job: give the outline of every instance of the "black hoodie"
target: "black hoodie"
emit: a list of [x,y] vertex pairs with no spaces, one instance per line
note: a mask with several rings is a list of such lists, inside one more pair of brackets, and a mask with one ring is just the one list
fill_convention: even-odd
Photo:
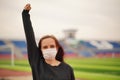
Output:
[[40,55],[41,51],[38,48],[36,44],[34,33],[32,26],[32,24],[30,18],[29,11],[27,10],[23,10],[22,14],[23,22],[24,29],[26,38],[27,44],[28,55],[29,63],[31,67],[33,78],[33,80],[75,80],[73,70],[69,65],[63,62],[62,62],[57,66],[52,66],[46,63],[45,60],[44,60],[42,55]]

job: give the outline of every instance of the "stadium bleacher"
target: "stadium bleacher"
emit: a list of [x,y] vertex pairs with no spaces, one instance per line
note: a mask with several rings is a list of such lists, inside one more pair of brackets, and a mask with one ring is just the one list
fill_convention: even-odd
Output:
[[0,40],[0,46],[6,45],[3,40]]
[[[66,54],[70,55],[73,54],[77,54],[81,56],[88,57],[92,57],[98,55],[98,56],[101,55],[110,55],[114,53],[116,55],[120,57],[120,42],[114,41],[90,41],[80,40],[79,39],[78,44],[75,45],[76,47],[71,46],[67,44],[63,41],[59,41],[62,46],[64,49]],[[20,41],[16,40],[10,40],[12,41],[8,41],[10,42],[18,49],[23,53],[26,54],[27,52],[26,46],[26,42],[23,40]],[[0,50],[0,54],[9,54],[10,52],[9,48],[8,50],[7,48],[6,51],[2,50]],[[3,46],[7,45],[5,41],[4,40],[0,40],[0,47]]]
[[114,48],[120,48],[120,42],[110,41],[108,42],[113,45]]
[[0,47],[3,47],[1,48],[0,49],[0,54],[9,54],[10,50],[8,49],[3,50],[5,49],[3,49],[6,44],[5,43],[3,40],[0,40]]
[[18,41],[12,40],[14,41],[11,41],[16,47],[21,48],[26,48],[27,46],[26,47],[26,42],[24,41]]
[[[80,45],[83,47],[84,47],[84,49],[78,52],[81,52],[79,53],[85,56],[88,56],[89,53],[89,56],[98,55],[104,55],[102,56],[107,55],[111,55],[112,57],[112,53],[113,54],[117,56],[120,56],[120,42],[114,41],[103,41],[105,42],[101,41],[93,41],[91,44],[91,41],[80,41],[79,44]],[[92,51],[92,55],[91,53]]]

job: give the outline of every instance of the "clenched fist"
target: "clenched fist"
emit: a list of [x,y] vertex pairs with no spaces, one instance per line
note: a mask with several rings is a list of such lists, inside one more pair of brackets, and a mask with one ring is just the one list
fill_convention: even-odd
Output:
[[24,8],[26,10],[31,10],[31,8],[30,4],[26,4]]

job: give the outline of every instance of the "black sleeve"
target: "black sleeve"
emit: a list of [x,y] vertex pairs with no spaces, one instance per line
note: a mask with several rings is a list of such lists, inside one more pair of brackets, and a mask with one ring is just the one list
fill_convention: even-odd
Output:
[[71,80],[75,80],[75,76],[74,75],[73,69],[71,69]]
[[75,77],[73,68],[69,65],[68,66],[70,76],[70,80],[75,80]]
[[33,28],[32,29],[32,24],[30,18],[29,11],[27,10],[23,10],[22,15],[24,29],[27,43],[28,56],[29,62],[31,66],[35,64],[37,64],[38,61],[40,57],[40,52],[39,54],[40,50],[39,52],[38,49],[35,39]]

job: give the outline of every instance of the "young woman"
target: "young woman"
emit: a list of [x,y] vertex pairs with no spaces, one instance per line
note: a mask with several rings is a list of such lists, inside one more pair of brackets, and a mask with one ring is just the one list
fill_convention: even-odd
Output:
[[64,54],[64,52],[61,46],[58,41],[54,36],[48,35],[41,38],[38,45],[39,45],[38,48],[35,40],[35,38],[34,33],[31,22],[29,12],[31,9],[31,8],[30,4],[26,4],[22,13],[23,22],[25,33],[27,43],[28,55],[29,63],[31,67],[33,78],[33,80],[75,80],[74,75],[73,69],[67,64],[65,63],[63,58]]

